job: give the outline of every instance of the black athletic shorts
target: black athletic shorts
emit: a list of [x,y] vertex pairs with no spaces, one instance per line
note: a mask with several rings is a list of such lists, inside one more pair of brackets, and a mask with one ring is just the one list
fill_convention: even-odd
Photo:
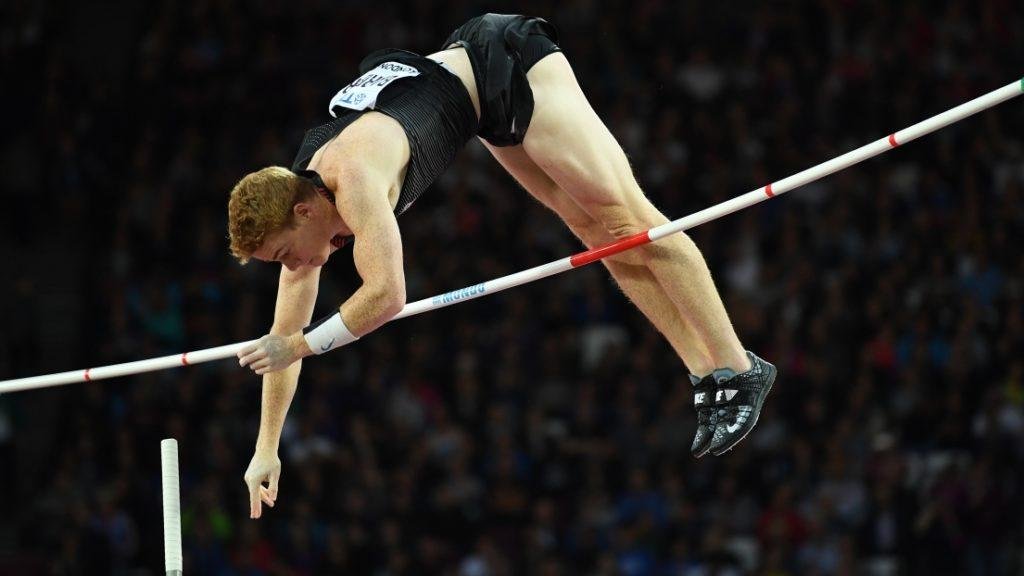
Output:
[[533,65],[546,56],[561,50],[557,44],[557,31],[553,25],[542,19],[517,15],[486,14],[468,21],[450,35],[442,48],[459,45],[466,49],[474,72],[481,109],[479,136],[496,146],[509,146],[519,144],[523,141],[531,119],[534,105],[533,94],[525,75]]

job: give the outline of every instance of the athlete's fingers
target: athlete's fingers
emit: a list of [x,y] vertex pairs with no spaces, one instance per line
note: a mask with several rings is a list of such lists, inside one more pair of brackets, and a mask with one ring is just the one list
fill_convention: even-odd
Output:
[[272,469],[269,479],[269,483],[268,492],[272,500],[276,501],[278,494],[278,489],[280,474],[280,469],[279,467],[273,470]]
[[261,501],[270,507],[274,507],[274,502],[270,495],[268,489],[260,485],[259,489]]
[[262,348],[258,348],[240,359],[240,365],[244,367],[252,363],[262,359],[266,357],[266,352]]
[[258,349],[258,343],[254,343],[244,347],[237,352],[236,356],[241,360],[245,356],[252,353]]
[[263,374],[272,371],[272,360],[265,358],[254,363],[250,368],[257,374]]
[[261,512],[259,492],[260,483],[246,479],[246,482],[249,490],[250,500],[250,519],[259,519]]

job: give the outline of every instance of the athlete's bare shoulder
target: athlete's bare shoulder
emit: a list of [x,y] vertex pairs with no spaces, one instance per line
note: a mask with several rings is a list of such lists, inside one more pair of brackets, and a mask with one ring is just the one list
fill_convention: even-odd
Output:
[[350,184],[372,182],[386,189],[393,205],[397,200],[410,157],[410,147],[404,130],[398,122],[385,114],[371,111],[363,114],[348,126],[336,137],[319,149],[311,159],[308,168],[317,172],[330,190],[343,190]]

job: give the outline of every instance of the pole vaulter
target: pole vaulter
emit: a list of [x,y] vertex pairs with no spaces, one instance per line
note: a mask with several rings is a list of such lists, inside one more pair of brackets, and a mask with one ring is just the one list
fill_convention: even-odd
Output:
[[[1024,93],[1024,78],[1014,82],[868,144],[793,175],[700,211],[615,242],[519,272],[407,304],[392,320],[419,314],[502,291],[573,269],[692,228],[782,194],[873,157],[1018,96]],[[233,357],[243,348],[255,342],[254,340],[189,352],[137,361],[31,377],[0,381],[0,394],[110,378],[196,364]]]

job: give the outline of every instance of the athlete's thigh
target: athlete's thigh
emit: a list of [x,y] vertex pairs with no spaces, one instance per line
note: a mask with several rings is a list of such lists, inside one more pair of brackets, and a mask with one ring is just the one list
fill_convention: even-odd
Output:
[[651,225],[663,222],[665,218],[647,200],[635,178],[624,151],[593,109],[581,89],[565,56],[559,52],[544,58],[529,70],[528,77],[534,94],[535,108],[523,145],[526,152],[560,187],[573,196],[582,207],[601,221],[606,221],[599,212],[606,209],[626,209],[636,217]]
[[[481,139],[485,146],[505,169],[514,178],[535,198],[558,215],[574,234],[578,238],[589,248],[606,245],[615,241],[614,237],[570,195],[551,179],[526,152],[521,145],[508,147],[495,147]],[[613,262],[637,266],[643,264],[643,259],[634,251],[628,251],[611,257],[606,263]]]
[[548,176],[526,152],[522,145],[503,147],[496,147],[481,139],[482,143],[509,174],[536,199],[559,216],[577,234],[582,228],[592,225],[594,221],[587,213]]

